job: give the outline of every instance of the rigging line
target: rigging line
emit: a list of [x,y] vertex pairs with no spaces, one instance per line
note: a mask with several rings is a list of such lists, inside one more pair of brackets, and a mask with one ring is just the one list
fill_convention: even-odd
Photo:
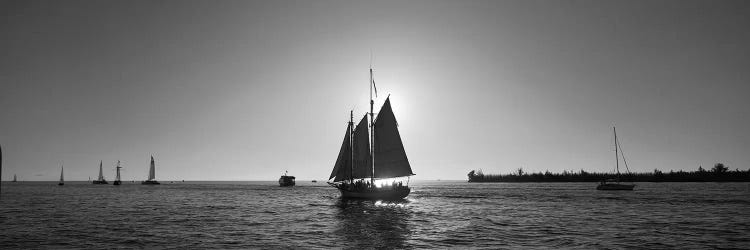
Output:
[[626,169],[628,172],[629,175],[630,173],[629,168],[627,163],[626,158],[624,155],[624,151],[623,151],[620,143],[618,142],[620,141],[616,141],[616,143],[619,149],[620,149],[620,153],[622,154],[623,161],[626,167]]

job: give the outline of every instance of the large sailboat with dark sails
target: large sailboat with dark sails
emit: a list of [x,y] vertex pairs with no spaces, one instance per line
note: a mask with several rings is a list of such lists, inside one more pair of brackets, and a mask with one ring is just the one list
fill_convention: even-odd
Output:
[[[376,117],[374,112],[373,88],[375,88],[372,70],[370,68],[370,112],[364,115],[355,127],[353,111],[350,112],[350,117],[342,145],[328,183],[339,190],[344,198],[382,200],[404,199],[410,192],[409,183],[409,177],[414,175],[405,152],[394,113],[388,96]],[[375,93],[377,98],[377,89]]]

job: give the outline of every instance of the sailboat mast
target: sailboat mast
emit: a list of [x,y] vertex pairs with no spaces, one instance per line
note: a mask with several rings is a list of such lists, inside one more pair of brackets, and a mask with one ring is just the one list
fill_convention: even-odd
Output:
[[353,110],[351,110],[350,113],[350,120],[349,124],[350,130],[349,128],[350,134],[349,133],[350,162],[350,183],[353,183],[353,173],[354,157],[353,142],[354,138],[353,123]]
[[616,158],[616,167],[618,182],[620,177],[619,166],[618,147],[618,144],[616,132],[616,128],[613,126],[614,139]]
[[374,122],[374,101],[372,96],[374,83],[373,80],[373,73],[372,68],[371,66],[369,70],[370,72],[370,108],[371,106],[370,113],[371,118],[370,121],[370,134],[371,138],[370,143],[371,158],[372,170],[371,180],[370,182],[374,187],[375,166],[374,143],[374,135],[375,131]]

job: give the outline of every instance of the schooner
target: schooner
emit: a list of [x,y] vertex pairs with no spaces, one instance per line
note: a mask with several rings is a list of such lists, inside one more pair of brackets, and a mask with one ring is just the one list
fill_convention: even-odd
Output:
[[[364,115],[355,127],[353,111],[350,112],[350,117],[342,145],[333,169],[329,178],[329,185],[336,187],[341,193],[343,198],[374,199],[404,199],[410,192],[408,185],[409,177],[414,175],[405,152],[394,113],[392,109],[389,97],[387,97],[376,118],[374,110],[374,101],[372,97],[374,84],[372,67],[370,70],[370,112]],[[396,180],[407,176],[406,182]],[[377,89],[375,93],[377,97]]]
[[93,181],[92,183],[95,184],[108,184],[108,183],[105,179],[103,175],[102,166],[102,162],[100,159],[99,174],[98,179]]

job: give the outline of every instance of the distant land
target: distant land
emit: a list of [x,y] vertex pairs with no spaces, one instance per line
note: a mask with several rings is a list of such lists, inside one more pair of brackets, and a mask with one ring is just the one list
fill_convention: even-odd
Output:
[[[708,170],[700,167],[695,171],[671,171],[666,173],[657,169],[652,172],[640,173],[624,173],[620,175],[620,180],[628,182],[750,182],[750,169],[743,171],[738,169],[730,170],[722,163],[716,163],[714,167]],[[535,173],[525,173],[521,167],[515,173],[507,174],[485,174],[480,170],[473,170],[468,173],[468,181],[471,182],[598,182],[607,179],[613,179],[617,178],[617,174],[613,173],[601,173],[587,172],[581,169],[579,172],[567,171],[563,171],[563,173],[552,173],[548,171]]]

